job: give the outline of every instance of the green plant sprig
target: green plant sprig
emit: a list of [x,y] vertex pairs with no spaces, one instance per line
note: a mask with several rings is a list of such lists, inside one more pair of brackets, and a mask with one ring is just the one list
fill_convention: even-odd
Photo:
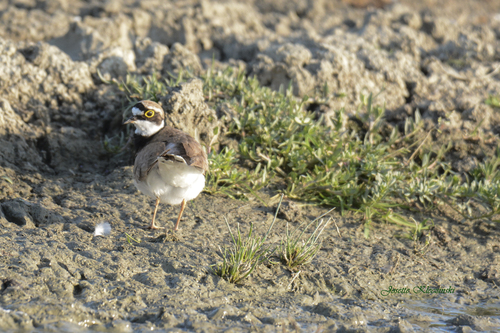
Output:
[[[303,235],[310,226],[317,222],[319,218],[318,218],[308,223],[304,228],[300,228],[305,224],[305,222],[301,224],[291,233],[288,228],[288,222],[286,225],[286,233],[277,249],[277,252],[280,259],[288,268],[294,270],[298,267],[307,264],[311,262],[321,248],[321,242],[319,242],[319,238],[325,228],[331,220],[331,218],[325,222],[321,219],[309,237],[305,240],[303,239]],[[323,215],[324,216],[331,212],[333,209]]]
[[230,234],[232,242],[232,246],[223,250],[219,248],[220,253],[222,257],[222,263],[216,264],[211,266],[212,272],[216,275],[221,277],[231,283],[238,283],[250,275],[254,271],[255,267],[265,261],[274,251],[271,251],[270,247],[264,245],[275,223],[283,198],[282,194],[272,222],[268,229],[266,234],[262,237],[257,237],[253,235],[253,224],[251,224],[248,235],[244,238],[241,233],[240,228],[238,223],[236,235],[234,235],[225,217],[225,222]]

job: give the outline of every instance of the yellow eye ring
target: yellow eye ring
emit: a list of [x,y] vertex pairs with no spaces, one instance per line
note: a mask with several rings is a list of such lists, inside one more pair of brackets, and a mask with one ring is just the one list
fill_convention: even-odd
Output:
[[152,110],[148,110],[144,115],[148,118],[150,118],[154,116],[155,112]]

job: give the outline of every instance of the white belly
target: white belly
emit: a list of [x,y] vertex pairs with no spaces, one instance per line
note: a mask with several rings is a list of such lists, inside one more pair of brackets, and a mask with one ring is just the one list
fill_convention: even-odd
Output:
[[156,199],[160,197],[160,202],[173,205],[180,204],[184,199],[188,201],[196,198],[203,189],[205,185],[205,178],[201,170],[183,163],[160,159],[157,164],[151,169],[145,181],[133,181],[137,188],[144,194]]

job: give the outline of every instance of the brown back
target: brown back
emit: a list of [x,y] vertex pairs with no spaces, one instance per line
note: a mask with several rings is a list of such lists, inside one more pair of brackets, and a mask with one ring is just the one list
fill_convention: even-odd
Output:
[[187,134],[170,126],[166,126],[154,135],[141,147],[135,147],[138,149],[134,166],[134,174],[135,178],[141,181],[145,179],[149,171],[156,161],[159,156],[176,161],[171,155],[181,156],[185,160],[188,165],[195,167],[201,170],[205,173],[209,168],[206,154],[199,143],[193,138]]

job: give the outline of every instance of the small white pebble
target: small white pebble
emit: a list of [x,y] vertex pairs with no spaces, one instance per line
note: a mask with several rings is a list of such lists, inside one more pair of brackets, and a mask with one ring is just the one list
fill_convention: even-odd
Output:
[[95,228],[94,236],[108,236],[111,232],[111,227],[109,223],[108,222],[104,222],[97,225]]

